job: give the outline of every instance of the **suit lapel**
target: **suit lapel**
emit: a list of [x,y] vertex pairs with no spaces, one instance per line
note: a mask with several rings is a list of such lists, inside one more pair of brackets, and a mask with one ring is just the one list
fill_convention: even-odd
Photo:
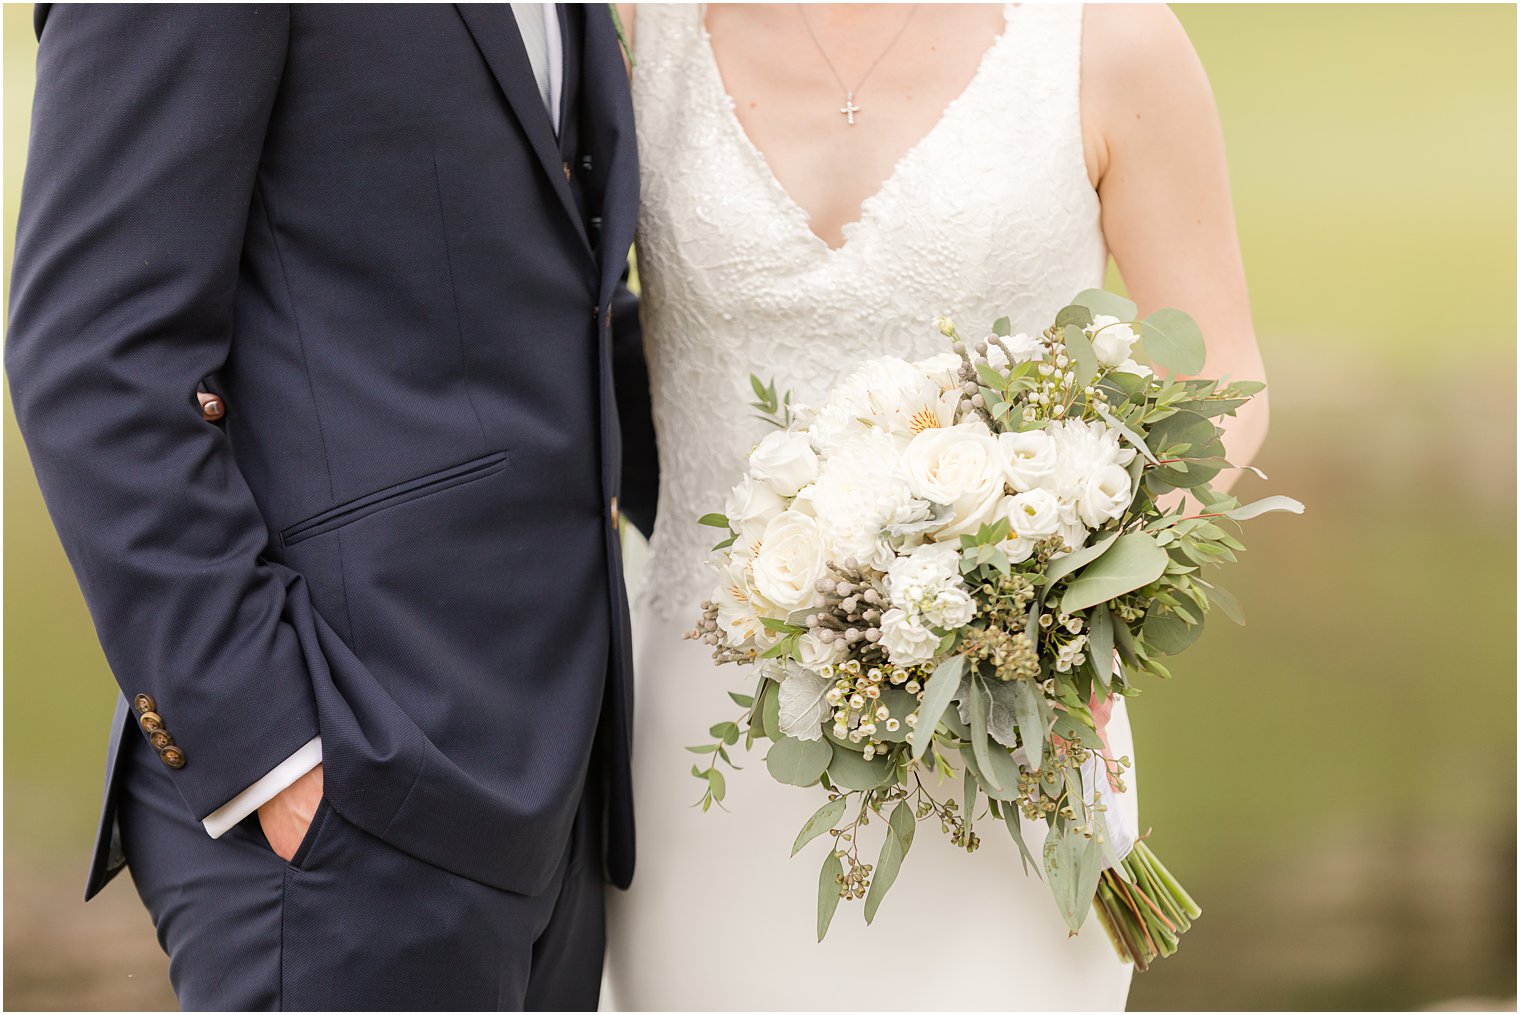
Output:
[[587,115],[580,143],[582,150],[593,150],[598,163],[605,167],[606,178],[599,208],[603,223],[601,238],[604,291],[609,293],[622,273],[626,254],[634,237],[639,203],[639,174],[634,115],[628,79],[615,29],[604,5],[589,5],[586,11],[580,72],[581,103]]
[[543,169],[588,253],[592,253],[591,245],[564,172],[549,114],[543,103],[527,54],[510,8],[504,4],[476,4],[462,3],[455,6],[519,122]]

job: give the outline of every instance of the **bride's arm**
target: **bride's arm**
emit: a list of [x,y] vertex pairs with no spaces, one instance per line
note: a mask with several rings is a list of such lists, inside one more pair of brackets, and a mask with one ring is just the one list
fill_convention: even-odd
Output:
[[[1166,6],[1165,5],[1088,5],[1085,14],[1082,69],[1082,120],[1088,170],[1101,201],[1103,232],[1129,293],[1143,313],[1172,305],[1193,315],[1207,339],[1207,363],[1200,376],[1266,380],[1264,367],[1254,332],[1231,200],[1222,132],[1207,76],[1181,25]],[[1268,403],[1264,392],[1241,409],[1237,417],[1220,417],[1230,461],[1248,465],[1263,443],[1268,425]],[[1222,473],[1213,486],[1226,489],[1240,473]]]
[[623,53],[624,62],[630,76],[633,70],[630,55],[634,50],[636,10],[636,3],[618,3],[613,5],[622,27],[626,48]]

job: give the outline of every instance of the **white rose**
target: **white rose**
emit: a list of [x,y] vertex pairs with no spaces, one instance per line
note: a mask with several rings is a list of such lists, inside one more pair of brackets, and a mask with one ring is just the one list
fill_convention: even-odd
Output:
[[1114,367],[1114,371],[1134,375],[1146,379],[1154,378],[1153,370],[1131,358],[1126,360]]
[[1055,495],[1044,489],[1034,489],[1008,498],[1004,503],[1004,509],[1012,532],[1016,538],[1033,541],[1055,534],[1061,527],[1060,503]]
[[881,624],[882,635],[881,642],[888,652],[890,661],[899,666],[910,666],[929,662],[933,657],[940,638],[916,618],[911,618],[901,610],[895,608],[890,610],[883,616]]
[[736,532],[754,526],[762,526],[785,509],[784,499],[766,483],[756,482],[751,475],[746,475],[731,491],[725,505],[725,512],[731,528]]
[[827,665],[836,665],[843,662],[848,652],[847,644],[842,637],[837,637],[825,645],[816,631],[810,631],[799,637],[797,645],[797,660],[805,668],[812,671],[818,671]]
[[1008,483],[1016,490],[1023,492],[1039,486],[1043,480],[1050,476],[1056,467],[1056,448],[1049,435],[1039,429],[1020,433],[1003,433],[997,436]]
[[806,434],[786,431],[773,431],[763,439],[750,455],[750,474],[756,479],[767,483],[778,495],[790,497],[817,478],[819,466],[818,457],[810,445]]
[[985,424],[975,421],[950,427],[925,430],[913,438],[902,458],[910,489],[915,496],[935,504],[949,506],[953,512],[937,535],[942,539],[973,533],[993,517],[1005,487],[1005,468],[997,440]]
[[1110,315],[1095,315],[1091,324],[1084,330],[1091,343],[1098,362],[1103,366],[1118,367],[1130,357],[1131,350],[1138,337],[1129,325]]
[[775,517],[766,525],[752,569],[754,590],[783,617],[813,605],[817,596],[816,583],[826,575],[826,560],[817,521],[808,515],[789,510]]
[[1079,513],[1084,523],[1090,527],[1095,528],[1119,516],[1131,501],[1131,482],[1127,470],[1116,464],[1103,466],[1087,480],[1078,503]]

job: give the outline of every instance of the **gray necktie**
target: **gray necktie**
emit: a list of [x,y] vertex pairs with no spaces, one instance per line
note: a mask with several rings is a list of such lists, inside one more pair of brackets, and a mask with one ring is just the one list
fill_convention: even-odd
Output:
[[545,13],[541,3],[511,3],[510,5],[525,46],[532,70],[543,102],[550,115],[551,125],[555,120],[554,111],[551,106],[551,89],[550,85],[548,43],[544,21]]

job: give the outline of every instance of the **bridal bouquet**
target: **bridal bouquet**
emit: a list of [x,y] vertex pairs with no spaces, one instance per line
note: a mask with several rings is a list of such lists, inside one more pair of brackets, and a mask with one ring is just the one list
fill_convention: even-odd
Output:
[[[917,821],[935,821],[959,848],[976,850],[984,818],[1005,826],[1029,867],[1042,874],[1073,934],[1094,911],[1120,953],[1141,968],[1171,952],[1200,910],[1142,839],[1122,856],[1105,814],[1130,762],[1110,756],[1098,731],[1112,696],[1132,694],[1139,675],[1170,676],[1163,659],[1191,646],[1215,609],[1240,623],[1237,603],[1204,570],[1244,549],[1228,525],[1274,510],[1302,511],[1298,502],[1279,495],[1245,505],[1208,485],[1226,467],[1216,417],[1235,413],[1263,384],[1159,378],[1138,356],[1181,376],[1203,369],[1204,342],[1190,317],[1167,308],[1138,321],[1133,303],[1101,290],[1087,290],[1040,335],[1013,334],[1004,318],[986,339],[969,346],[947,319],[937,323],[954,350],[914,364],[889,356],[864,363],[820,405],[803,408],[754,378],[760,414],[777,428],[756,445],[723,513],[701,519],[729,534],[716,548],[717,587],[690,636],[711,645],[717,663],[751,664],[759,673],[753,694],[730,693],[741,716],[714,725],[691,773],[704,783],[703,809],[724,800],[730,747],[769,740],[765,766],[783,784],[821,787],[825,800],[796,836],[793,854],[820,836],[831,841],[820,870],[817,933],[821,941],[841,899],[863,899],[866,922],[872,921],[913,843]],[[860,829],[881,818],[886,836],[874,864],[860,854]],[[1048,826],[1040,859],[1031,855],[1020,832],[1021,818]]]

